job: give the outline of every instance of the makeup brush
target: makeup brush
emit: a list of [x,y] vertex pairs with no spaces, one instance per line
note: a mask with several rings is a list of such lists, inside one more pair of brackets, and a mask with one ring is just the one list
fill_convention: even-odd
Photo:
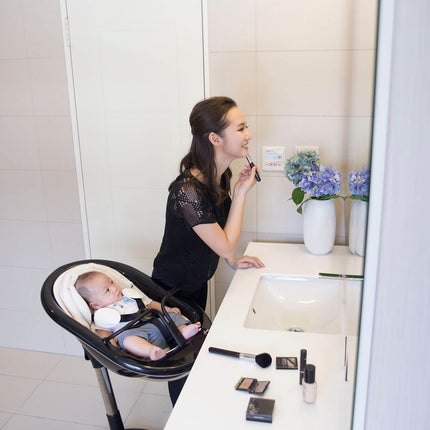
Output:
[[256,362],[260,366],[264,368],[269,367],[272,361],[271,355],[267,353],[263,353],[256,355],[244,353],[237,352],[214,347],[209,347],[209,352],[215,353],[217,354],[224,355],[237,358],[243,358],[251,360]]

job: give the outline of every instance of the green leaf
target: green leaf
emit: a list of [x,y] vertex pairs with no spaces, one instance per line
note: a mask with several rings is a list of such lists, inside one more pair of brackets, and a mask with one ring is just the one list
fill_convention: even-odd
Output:
[[304,198],[305,194],[305,192],[301,190],[302,189],[298,187],[293,190],[291,199],[292,199],[295,204],[297,205],[301,204]]
[[299,214],[303,214],[303,205],[308,201],[312,199],[310,198],[307,199],[300,204],[300,207],[299,205],[297,209],[296,209]]

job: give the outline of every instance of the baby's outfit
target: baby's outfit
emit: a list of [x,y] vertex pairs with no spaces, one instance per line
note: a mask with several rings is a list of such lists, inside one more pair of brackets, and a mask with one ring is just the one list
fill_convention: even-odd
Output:
[[[121,347],[125,349],[123,345],[123,340],[128,336],[134,335],[142,338],[146,340],[150,343],[164,349],[168,348],[168,343],[157,326],[151,322],[147,322],[141,326],[129,329],[125,331],[118,336],[118,342]],[[121,300],[110,305],[105,308],[100,309],[101,311],[106,308],[113,309],[121,315],[133,314],[139,311],[138,305],[135,299],[123,295]],[[184,317],[178,314],[171,312],[169,315],[177,327],[183,325],[187,325],[191,322]],[[129,322],[122,322],[109,326],[104,325],[102,327],[95,324],[95,328],[114,332],[125,326]],[[145,296],[141,299],[145,305],[148,305],[152,300]],[[94,314],[94,320],[97,320],[97,310]]]

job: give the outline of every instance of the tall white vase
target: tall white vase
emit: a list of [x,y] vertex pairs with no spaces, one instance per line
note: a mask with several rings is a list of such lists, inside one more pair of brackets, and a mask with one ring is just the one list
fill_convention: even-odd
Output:
[[304,204],[304,220],[303,224],[304,240],[305,246],[310,253],[320,255],[329,253],[332,249],[335,241],[336,223],[336,214],[335,205],[333,199],[325,200],[319,200],[311,199]]
[[366,222],[367,218],[368,202],[360,200],[354,200],[351,205],[349,228],[349,248],[351,252],[363,257],[364,256],[365,246]]

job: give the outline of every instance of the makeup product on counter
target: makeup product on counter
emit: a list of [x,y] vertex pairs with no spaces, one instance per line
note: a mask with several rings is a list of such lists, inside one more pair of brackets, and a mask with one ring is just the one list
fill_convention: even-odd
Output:
[[263,353],[256,355],[228,350],[215,347],[209,347],[209,352],[227,356],[238,358],[243,358],[254,361],[260,366],[264,368],[270,366],[272,359],[269,353]]
[[258,381],[258,380],[254,378],[242,377],[235,386],[236,391],[237,390],[246,391],[252,394],[263,394],[266,390],[268,386],[270,383],[270,381]]
[[[249,155],[247,155],[246,158],[251,168],[255,167],[254,166],[254,164],[251,159]],[[259,175],[257,171],[256,170],[255,177],[258,182],[262,181],[261,180],[261,177]]]
[[276,357],[276,369],[292,369],[290,370],[298,369],[298,366],[297,357]]
[[304,368],[306,364],[307,354],[307,350],[305,349],[301,349],[300,352],[300,362],[299,381],[300,385],[302,385],[302,381],[304,376]]
[[265,422],[272,423],[272,418],[275,401],[274,399],[270,399],[251,397],[249,401],[246,413],[246,420],[251,421]]
[[303,400],[307,403],[314,403],[316,399],[317,389],[317,384],[315,380],[315,366],[312,364],[306,364],[304,371],[303,386]]

